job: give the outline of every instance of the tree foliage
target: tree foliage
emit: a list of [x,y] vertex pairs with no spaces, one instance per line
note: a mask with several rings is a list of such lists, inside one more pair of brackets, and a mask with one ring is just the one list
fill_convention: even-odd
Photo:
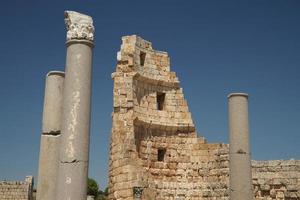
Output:
[[100,190],[98,185],[96,181],[94,179],[90,178],[88,178],[88,182],[87,195],[90,195],[95,197],[95,200],[107,200],[108,194],[108,188],[104,188],[106,189],[104,191]]
[[99,188],[97,183],[94,179],[90,178],[88,178],[88,184],[87,195],[91,195],[97,197],[98,195]]
[[107,196],[108,196],[108,187],[106,187],[104,191],[104,195]]
[[107,187],[104,191],[100,190],[99,191],[98,196],[96,200],[107,200],[108,196],[108,189]]

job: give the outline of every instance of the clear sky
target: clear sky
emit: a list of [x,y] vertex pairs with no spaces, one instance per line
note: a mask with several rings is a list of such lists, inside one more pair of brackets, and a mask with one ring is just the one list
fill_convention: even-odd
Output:
[[93,66],[93,83],[90,162],[89,175],[100,183],[102,190],[107,184],[109,144],[111,125],[112,99],[112,86],[111,73],[115,70],[117,52],[121,43],[121,36],[136,34],[152,42],[155,49],[169,52],[171,59],[171,68],[178,76],[199,134],[205,136],[209,142],[228,142],[227,94],[231,92],[246,92],[250,94],[249,104],[252,158],[257,160],[278,159],[300,159],[300,6],[300,0],[246,0],[242,1],[222,0],[193,1],[183,0],[153,0],[149,1],[133,0],[122,1],[112,0],[108,1],[96,0],[48,0],[1,0],[0,5],[1,42],[0,51],[0,179],[23,179],[27,175],[37,175],[45,76],[49,70],[64,70],[66,51],[64,43],[66,33],[63,14],[64,10],[74,10],[88,14],[93,17],[96,30]]

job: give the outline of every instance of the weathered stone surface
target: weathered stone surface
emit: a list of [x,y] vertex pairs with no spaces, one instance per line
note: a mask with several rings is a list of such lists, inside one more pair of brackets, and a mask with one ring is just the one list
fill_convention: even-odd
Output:
[[25,180],[26,181],[1,181],[0,184],[0,199],[3,200],[33,200],[32,193],[33,195],[33,177],[31,176],[27,176]]
[[296,200],[300,199],[300,160],[273,160],[271,161],[252,161],[252,173],[255,199],[260,200],[270,199],[283,200]]
[[94,31],[95,29],[93,25],[93,21],[91,17],[87,15],[73,11],[65,11],[65,21],[67,29],[67,41],[74,39],[82,39],[92,41],[94,40]]
[[[229,200],[229,144],[210,144],[202,137],[198,136],[187,104],[175,73],[170,71],[170,58],[166,52],[154,50],[151,43],[135,35],[122,37],[121,49],[117,55],[117,65],[116,70],[112,75],[114,82],[113,98],[112,131],[110,149],[109,174],[109,200],[134,200],[133,187],[143,187],[142,200]],[[253,185],[257,188],[254,192],[257,200],[280,199],[285,195],[285,199],[292,200],[299,199],[299,181],[300,165],[299,161],[272,161],[252,161]],[[277,189],[279,183],[285,185],[286,190]],[[163,106],[160,108],[158,99],[163,101]]]
[[38,176],[37,195],[37,200],[50,200],[55,199],[56,193],[57,177],[58,175],[59,157],[60,135],[61,131],[61,118],[62,108],[63,94],[64,76],[64,72],[52,71],[47,74],[46,79],[45,93],[44,102],[43,115],[42,128],[42,132],[40,145],[39,164]]
[[55,200],[58,173],[59,161],[59,141],[60,135],[55,136],[49,135],[42,135],[40,145],[41,145],[40,149],[39,168],[38,174],[37,193],[37,200],[50,200],[54,198]]
[[248,112],[248,94],[242,93],[231,93],[228,97],[229,123],[229,135],[230,143],[229,154],[230,184],[230,200],[252,200],[253,198],[252,184],[251,169],[251,165],[249,137]]
[[[110,163],[110,199],[133,199],[132,189],[136,186],[145,188],[142,199],[187,199],[205,196],[228,196],[226,189],[228,176],[228,145],[222,144],[206,144],[205,138],[197,137],[194,124],[176,74],[170,71],[170,61],[168,53],[154,50],[151,43],[134,35],[122,37],[123,43],[117,57],[118,61],[117,69],[112,75],[114,82],[114,105]],[[211,184],[214,188],[213,192],[207,189]],[[163,102],[158,101],[163,94]],[[163,158],[159,160],[160,153]],[[221,174],[225,169],[226,173]],[[162,108],[158,107],[162,103]]]
[[[67,41],[67,51],[65,75],[63,99],[63,104],[60,148],[59,157],[60,160],[59,165],[58,180],[56,200],[64,200],[68,199],[77,200],[82,200],[87,198],[88,161],[89,157],[89,147],[90,117],[91,90],[92,62],[92,54],[93,42],[88,40],[92,40],[92,35],[87,35],[81,30],[88,31],[91,25],[91,18],[75,12],[68,11],[66,16],[67,20],[67,30],[72,33],[71,40]],[[78,27],[80,32],[76,32]],[[72,27],[74,25],[74,30]]]
[[61,119],[62,121],[61,114],[62,109],[63,93],[63,89],[64,79],[65,75],[64,72],[58,71],[50,71],[46,76],[45,92],[44,99],[43,113],[42,126],[42,134],[45,135],[60,135],[61,125]]

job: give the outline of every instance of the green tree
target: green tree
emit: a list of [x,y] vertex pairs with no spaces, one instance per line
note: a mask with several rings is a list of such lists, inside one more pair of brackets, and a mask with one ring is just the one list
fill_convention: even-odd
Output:
[[88,178],[88,184],[87,195],[91,195],[96,197],[97,199],[98,193],[99,188],[97,183],[94,179],[90,178]]
[[104,191],[104,195],[107,196],[108,196],[108,191],[109,193],[108,188],[107,186]]
[[98,196],[96,199],[97,200],[107,200],[108,196],[108,189],[107,187],[104,191],[100,190],[99,189]]

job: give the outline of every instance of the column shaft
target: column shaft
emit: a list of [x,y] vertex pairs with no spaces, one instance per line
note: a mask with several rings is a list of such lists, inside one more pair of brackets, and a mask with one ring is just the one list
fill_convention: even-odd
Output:
[[81,200],[86,199],[88,168],[89,146],[90,112],[91,86],[91,70],[92,50],[91,46],[86,43],[82,43],[77,41],[78,42],[72,42],[68,45],[67,49],[66,72],[63,107],[62,136],[60,153],[59,186],[59,195],[57,199],[65,200],[69,199],[74,200]]
[[229,106],[229,121],[230,143],[230,200],[252,200],[253,198],[252,184],[251,165],[250,155],[249,138],[248,112],[248,95],[243,93],[233,93],[228,96]]
[[[87,184],[88,172],[89,150],[90,113],[91,93],[92,58],[92,51],[93,45],[92,34],[93,32],[92,19],[86,15],[71,11],[67,11],[65,21],[68,29],[67,40],[66,72],[64,90],[62,129],[60,156],[60,160],[57,195],[56,200],[87,200]],[[92,31],[91,34],[87,31]]]
[[39,166],[38,175],[37,196],[37,200],[51,200],[55,199],[56,195],[56,185],[58,173],[59,155],[59,143],[61,123],[61,116],[63,96],[64,72],[51,71],[47,74],[46,79],[45,93],[44,102],[41,139],[40,148]]

